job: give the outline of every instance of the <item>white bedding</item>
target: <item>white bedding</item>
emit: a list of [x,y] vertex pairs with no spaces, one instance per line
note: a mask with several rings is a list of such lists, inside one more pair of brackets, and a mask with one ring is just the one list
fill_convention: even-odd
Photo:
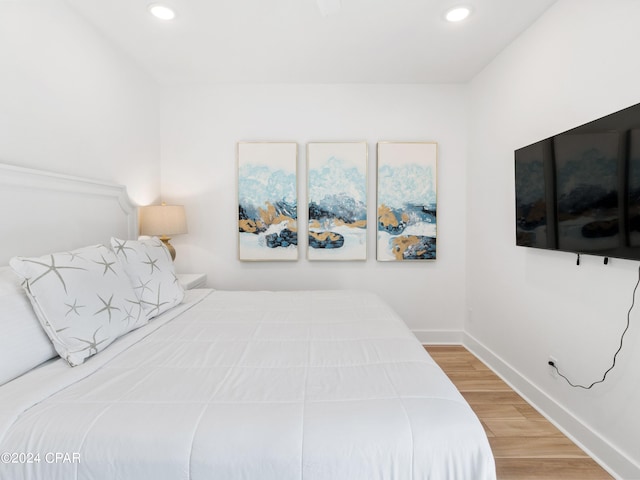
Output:
[[365,480],[386,479],[462,479],[479,480],[495,478],[494,462],[484,430],[467,403],[398,317],[376,296],[360,292],[233,292],[194,290],[187,292],[184,303],[119,340],[81,366],[71,368],[56,359],[0,388],[0,453],[5,452],[0,463],[0,479],[154,479]]

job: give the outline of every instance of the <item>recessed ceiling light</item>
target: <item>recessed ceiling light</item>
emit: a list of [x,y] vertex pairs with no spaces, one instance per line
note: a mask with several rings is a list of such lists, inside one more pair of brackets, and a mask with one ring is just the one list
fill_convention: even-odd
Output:
[[452,22],[457,22],[461,21],[465,19],[470,15],[471,11],[469,7],[462,6],[458,6],[451,9],[446,12],[445,17],[447,21]]
[[164,20],[172,20],[177,16],[174,10],[164,5],[158,4],[153,4],[148,7],[149,12],[154,16],[159,19]]

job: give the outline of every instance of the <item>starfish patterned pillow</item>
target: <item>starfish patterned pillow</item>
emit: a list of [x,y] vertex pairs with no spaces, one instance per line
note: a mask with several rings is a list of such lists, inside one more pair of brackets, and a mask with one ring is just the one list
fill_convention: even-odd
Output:
[[89,357],[96,354],[122,335],[147,323],[147,318],[126,274],[118,262],[114,252],[104,245],[97,245],[66,252],[56,253],[34,258],[16,257],[11,259],[10,266],[24,280],[23,285],[40,322],[60,356],[72,366],[80,365]]
[[148,319],[155,317],[181,303],[184,297],[184,291],[177,278],[174,265],[169,252],[159,238],[153,238],[135,241],[112,238],[111,243],[113,249],[130,279],[134,290]]

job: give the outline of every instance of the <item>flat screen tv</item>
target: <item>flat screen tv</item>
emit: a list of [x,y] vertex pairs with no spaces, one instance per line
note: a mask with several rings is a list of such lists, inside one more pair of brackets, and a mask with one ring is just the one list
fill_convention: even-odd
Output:
[[640,104],[638,104],[538,142],[515,151],[516,241],[517,245],[522,246],[620,258],[640,260]]

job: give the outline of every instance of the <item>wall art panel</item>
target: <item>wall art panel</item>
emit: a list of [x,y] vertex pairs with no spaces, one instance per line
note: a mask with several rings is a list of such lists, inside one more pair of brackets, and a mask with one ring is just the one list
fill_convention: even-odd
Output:
[[307,144],[308,200],[308,260],[367,260],[367,142],[322,143],[317,142]]
[[382,142],[377,144],[377,226],[377,261],[432,260],[436,259],[436,221],[437,217],[436,174],[437,144],[426,142]]
[[239,260],[246,261],[298,260],[297,201],[297,144],[292,142],[280,143],[256,142],[239,142],[237,146],[238,168],[238,219],[239,241]]

